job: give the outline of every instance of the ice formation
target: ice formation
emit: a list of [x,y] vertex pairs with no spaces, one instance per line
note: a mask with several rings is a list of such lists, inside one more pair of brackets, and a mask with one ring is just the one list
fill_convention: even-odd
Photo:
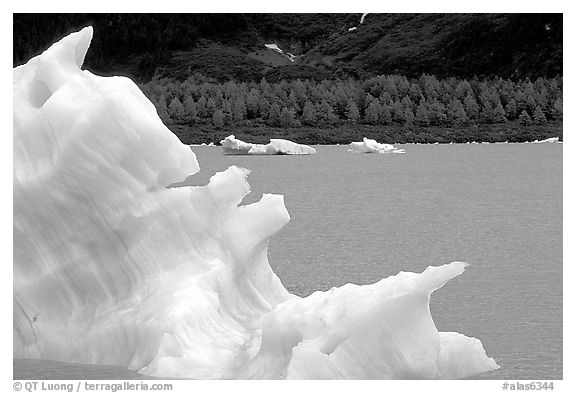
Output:
[[559,137],[552,137],[547,139],[541,140],[536,140],[532,142],[534,143],[558,143],[559,141]]
[[431,293],[465,270],[462,262],[427,268],[422,274],[402,273],[367,286],[348,285],[301,298],[287,292],[267,261],[267,241],[290,220],[281,196],[266,194],[258,203],[237,206],[250,189],[246,179],[249,171],[233,166],[213,176],[207,186],[170,188],[166,186],[200,170],[194,154],[163,125],[154,107],[131,80],[123,77],[100,77],[80,68],[92,37],[92,27],[68,36],[13,72],[14,303],[14,357],[124,366],[152,376],[198,378],[459,378],[498,367],[476,339],[449,332],[437,332],[428,307]]
[[269,143],[265,145],[261,144],[257,144],[247,143],[238,139],[236,139],[234,135],[230,135],[220,142],[225,154],[232,155],[303,155],[316,154],[316,150],[310,146],[298,144],[294,142],[282,139],[271,139]]
[[348,146],[350,146],[349,151],[360,153],[396,153],[401,154],[405,153],[405,149],[396,149],[393,145],[389,144],[384,144],[376,142],[374,139],[369,139],[364,137],[362,142],[353,142]]

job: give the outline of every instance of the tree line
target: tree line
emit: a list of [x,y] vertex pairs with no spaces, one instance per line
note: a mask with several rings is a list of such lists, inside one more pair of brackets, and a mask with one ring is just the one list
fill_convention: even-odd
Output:
[[153,80],[140,86],[143,91],[154,104],[160,117],[168,124],[195,125],[210,125],[214,127],[261,125],[284,128],[302,127],[333,127],[347,124],[400,125],[404,127],[426,127],[430,126],[461,127],[476,124],[494,124],[518,121],[521,125],[553,123],[563,118],[562,77],[545,79],[514,81],[497,78],[481,80],[470,80],[453,78],[439,79],[432,75],[424,74],[417,79],[410,80],[404,76],[394,75],[381,75],[361,81],[352,79],[315,81],[309,80],[281,81],[277,83],[270,83],[263,79],[259,82],[239,83],[233,81],[218,83],[197,75],[190,77],[182,83],[168,80]]

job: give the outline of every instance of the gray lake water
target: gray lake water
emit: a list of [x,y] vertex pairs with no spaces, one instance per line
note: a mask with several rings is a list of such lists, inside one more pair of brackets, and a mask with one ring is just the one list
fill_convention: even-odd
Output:
[[[190,180],[195,184],[206,184],[213,173],[234,164],[253,170],[248,179],[253,189],[243,203],[255,202],[264,193],[283,194],[292,221],[270,242],[269,263],[289,290],[301,296],[347,283],[368,284],[403,270],[420,272],[430,265],[439,265],[458,260],[470,263],[466,273],[450,282],[432,296],[431,311],[439,331],[455,331],[480,339],[489,356],[493,357],[501,368],[474,378],[503,379],[562,379],[562,144],[471,144],[467,145],[406,145],[406,154],[358,154],[347,152],[347,146],[317,146],[318,154],[311,156],[224,156],[219,147],[193,147],[202,170]],[[52,379],[55,374],[81,379],[132,378],[138,377],[124,369],[60,364],[53,362],[14,360],[14,378]]]

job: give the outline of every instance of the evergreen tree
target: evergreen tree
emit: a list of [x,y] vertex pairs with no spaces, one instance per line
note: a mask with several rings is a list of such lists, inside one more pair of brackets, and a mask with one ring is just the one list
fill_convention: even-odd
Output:
[[194,81],[192,81],[190,77],[183,82],[181,84],[179,90],[184,96],[191,96],[194,88]]
[[198,115],[197,107],[195,102],[191,95],[188,95],[185,100],[184,103],[184,109],[185,115],[193,121],[197,119]]
[[412,110],[414,106],[412,101],[411,100],[408,96],[404,96],[401,101],[402,105],[403,105],[404,109],[408,109]]
[[213,114],[212,119],[213,123],[216,128],[220,128],[224,126],[224,114],[222,110],[220,109],[216,109]]
[[518,89],[514,95],[514,99],[516,103],[517,107],[517,111],[522,112],[520,111],[528,110],[527,99],[526,95],[524,93],[521,89]]
[[374,99],[369,105],[365,112],[365,119],[367,123],[372,124],[378,124],[380,115],[382,108],[380,104],[378,99]]
[[346,114],[347,118],[350,122],[355,123],[359,120],[360,115],[359,110],[356,104],[352,98],[350,98],[347,103],[347,107]]
[[385,91],[380,95],[379,100],[382,105],[391,105],[393,101],[391,95],[387,92]]
[[472,89],[468,81],[464,80],[465,81],[460,81],[457,85],[455,91],[455,97],[461,100],[463,100],[469,93],[472,94]]
[[231,103],[229,99],[223,99],[222,102],[221,108],[224,115],[225,122],[231,122],[232,118],[232,108]]
[[414,102],[419,102],[422,96],[422,92],[420,87],[418,84],[414,83],[413,82],[410,88],[409,95],[410,99]]
[[327,123],[333,123],[338,120],[338,119],[334,112],[333,108],[328,102],[326,99],[323,99],[320,104],[318,110],[319,108],[319,111],[318,118]]
[[528,109],[531,113],[534,113],[538,104],[537,103],[532,91],[532,94],[528,95],[527,94],[527,99],[526,101]]
[[256,89],[252,89],[249,93],[246,99],[246,117],[250,119],[255,118],[257,118],[259,114],[259,105],[260,97],[258,92]]
[[492,104],[488,101],[484,101],[482,105],[482,110],[480,114],[480,118],[481,122],[489,124],[494,123],[494,116],[495,118],[494,110],[491,105]]
[[530,116],[526,111],[527,110],[523,110],[520,115],[519,118],[520,124],[524,125],[528,125],[532,123],[532,120]]
[[270,117],[270,113],[271,105],[268,99],[264,97],[262,97],[259,101],[259,110],[260,116],[261,118],[266,120]]
[[411,108],[407,107],[406,106],[404,113],[405,125],[408,126],[412,125],[414,124],[415,118],[414,114]]
[[410,93],[411,89],[411,86],[408,80],[405,76],[397,76],[395,77],[396,85],[399,97],[408,97]]
[[303,109],[302,118],[302,123],[306,124],[307,125],[314,125],[316,122],[316,114],[314,106],[311,101],[307,100],[304,105]]
[[171,118],[176,120],[180,120],[183,118],[184,114],[184,109],[182,104],[178,98],[179,97],[174,97],[170,103],[169,107],[168,108],[168,114],[169,112]]
[[423,74],[420,79],[421,85],[423,86],[424,96],[427,100],[432,100],[438,97],[438,93],[437,89],[439,85],[438,81],[435,76],[431,76],[429,75]]
[[284,107],[281,112],[280,117],[280,125],[283,127],[292,127],[297,125],[297,122],[295,118],[295,112],[292,108],[288,108]]
[[297,97],[294,91],[291,91],[290,95],[288,97],[288,102],[291,108],[293,108],[295,112],[298,112],[300,110],[300,106],[299,106]]
[[389,94],[394,100],[398,99],[398,91],[396,85],[396,83],[392,76],[386,76],[382,87],[382,91],[379,95],[383,94],[385,92]]
[[435,99],[429,104],[428,111],[429,117],[431,125],[442,125],[447,122],[447,118],[445,106],[440,102]]
[[306,91],[307,91],[306,83],[299,79],[294,82],[292,86],[292,90],[295,94],[296,98],[297,98],[298,106],[303,109],[303,107],[307,99]]
[[499,100],[494,110],[494,122],[499,123],[505,123],[506,121],[506,113],[500,101]]
[[467,115],[463,106],[459,106],[456,110],[455,114],[454,115],[454,123],[459,126],[464,126],[468,124],[469,123],[469,119]]
[[235,122],[240,122],[245,118],[247,110],[246,111],[246,106],[244,100],[239,94],[234,101],[234,103],[232,109],[232,116]]
[[425,101],[421,101],[417,108],[415,119],[416,124],[425,127],[429,125],[430,125],[430,121],[427,108],[426,109]]
[[554,119],[562,119],[563,117],[563,100],[561,96],[554,101],[553,108],[553,113]]
[[215,95],[214,100],[216,107],[220,106],[221,107],[224,100],[222,85],[215,85]]
[[279,105],[277,103],[273,103],[270,108],[268,119],[269,124],[273,125],[274,126],[278,126],[280,123],[280,115],[281,113]]
[[370,104],[370,103],[375,100],[375,97],[368,93],[365,98],[364,103],[365,106],[364,107],[366,111]]
[[447,117],[449,122],[456,125],[461,126],[467,124],[469,120],[463,105],[461,101],[457,98],[453,98],[450,102],[447,109]]
[[456,120],[459,114],[458,113],[460,108],[464,109],[463,108],[463,105],[459,99],[455,97],[451,100],[450,101],[447,107],[447,118],[449,123],[456,124],[457,122]]
[[469,92],[466,96],[464,100],[464,105],[465,111],[469,119],[474,120],[474,121],[478,119],[479,113],[479,108],[477,103],[471,92]]
[[204,118],[208,117],[209,115],[206,110],[206,98],[203,96],[201,96],[196,103],[198,114],[199,117]]
[[505,109],[506,117],[511,120],[516,119],[517,115],[517,110],[516,101],[512,98],[511,98],[506,105]]
[[344,89],[341,84],[341,82],[337,82],[336,86],[332,87],[331,92],[335,100],[334,109],[335,107],[335,113],[338,117],[347,118],[348,108],[348,97]]
[[535,124],[541,125],[546,123],[546,118],[544,113],[540,107],[541,106],[537,106],[535,110],[533,115]]
[[206,105],[206,110],[207,116],[213,115],[217,108],[216,107],[216,102],[214,98],[212,97],[211,97],[207,100]]
[[392,124],[392,118],[391,109],[389,105],[385,104],[381,104],[381,112],[379,118],[379,123],[382,124],[389,125],[387,124]]
[[404,108],[400,101],[396,100],[390,105],[392,120],[400,123],[404,122]]

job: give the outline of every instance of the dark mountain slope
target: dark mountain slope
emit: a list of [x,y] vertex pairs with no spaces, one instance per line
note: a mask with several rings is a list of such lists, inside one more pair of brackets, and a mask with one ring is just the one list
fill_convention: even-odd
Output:
[[[52,43],[70,32],[90,24],[94,26],[96,33],[86,60],[86,67],[101,74],[125,74],[143,83],[155,76],[183,80],[195,72],[219,80],[260,80],[263,76],[270,80],[305,78],[321,79],[354,77],[361,78],[378,74],[397,74],[416,76],[425,73],[441,76],[497,76],[517,78],[562,75],[562,14],[369,14],[359,26],[360,14],[14,14],[14,65],[21,64],[45,49]],[[275,43],[283,50],[296,56],[294,63],[284,55],[264,47],[268,43]]]
[[511,15],[495,14],[370,14],[356,31],[345,31],[333,36],[306,54],[306,61],[311,64],[337,70],[341,67],[352,67],[373,74],[398,74],[413,76],[428,73],[440,76],[499,76],[517,78],[562,75],[562,16],[555,14],[517,14]]

